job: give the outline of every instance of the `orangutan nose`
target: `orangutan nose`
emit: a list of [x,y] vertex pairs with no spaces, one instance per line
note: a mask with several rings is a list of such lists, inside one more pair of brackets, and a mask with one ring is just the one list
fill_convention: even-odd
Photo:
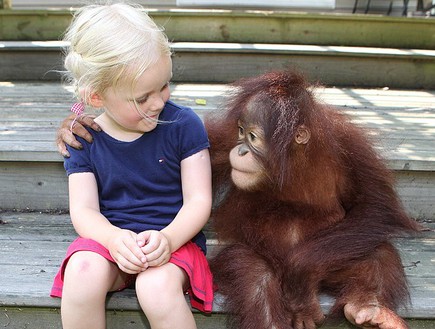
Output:
[[238,150],[238,154],[239,156],[243,156],[247,154],[249,151],[249,149],[247,145],[246,144],[242,144],[242,146],[241,144]]

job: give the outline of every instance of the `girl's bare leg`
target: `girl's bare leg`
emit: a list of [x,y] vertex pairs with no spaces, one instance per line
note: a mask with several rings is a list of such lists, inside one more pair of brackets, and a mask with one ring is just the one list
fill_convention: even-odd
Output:
[[105,329],[105,301],[107,292],[115,289],[123,284],[123,278],[118,267],[97,253],[86,251],[80,251],[72,255],[67,264],[64,275],[64,284],[61,303],[61,312],[63,329]]
[[139,302],[152,328],[153,329],[196,329],[196,324],[189,306],[184,295],[184,289],[188,282],[188,278],[185,271],[170,262],[162,266],[150,268],[139,274],[136,280],[136,291]]

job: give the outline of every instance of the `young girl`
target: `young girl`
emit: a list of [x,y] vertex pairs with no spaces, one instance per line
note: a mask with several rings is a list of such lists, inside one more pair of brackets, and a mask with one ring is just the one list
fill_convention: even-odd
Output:
[[85,6],[78,11],[64,38],[71,43],[65,59],[65,66],[76,89],[80,102],[72,108],[80,115],[85,104],[97,108],[104,108],[104,112],[95,119],[103,132],[87,131],[92,135],[93,144],[81,138],[82,150],[68,149],[70,156],[64,163],[69,180],[70,213],[72,222],[79,236],[70,246],[53,285],[51,296],[62,297],[61,310],[63,328],[105,328],[105,301],[107,293],[128,287],[134,282],[139,303],[152,328],[196,328],[195,321],[184,296],[185,290],[189,293],[192,306],[206,312],[210,312],[213,300],[212,279],[205,256],[205,237],[201,230],[209,218],[211,207],[211,174],[207,136],[202,122],[191,109],[179,106],[169,101],[170,93],[168,84],[172,74],[171,54],[166,36],[139,7],[125,4]]

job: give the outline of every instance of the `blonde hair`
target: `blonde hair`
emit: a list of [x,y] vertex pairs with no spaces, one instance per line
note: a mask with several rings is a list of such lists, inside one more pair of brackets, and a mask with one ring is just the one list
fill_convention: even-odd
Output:
[[70,43],[65,55],[66,78],[74,87],[78,98],[87,104],[91,93],[102,93],[107,89],[123,83],[131,83],[133,88],[136,81],[145,70],[157,62],[162,55],[171,55],[168,39],[163,32],[139,5],[122,3],[101,5],[90,5],[78,9],[70,25],[65,34],[64,40]]

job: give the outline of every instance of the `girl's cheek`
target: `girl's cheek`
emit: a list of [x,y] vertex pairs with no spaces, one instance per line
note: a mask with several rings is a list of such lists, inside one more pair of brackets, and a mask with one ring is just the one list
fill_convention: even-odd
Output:
[[170,95],[171,93],[169,87],[165,90],[164,97],[165,102],[166,102],[170,99]]

